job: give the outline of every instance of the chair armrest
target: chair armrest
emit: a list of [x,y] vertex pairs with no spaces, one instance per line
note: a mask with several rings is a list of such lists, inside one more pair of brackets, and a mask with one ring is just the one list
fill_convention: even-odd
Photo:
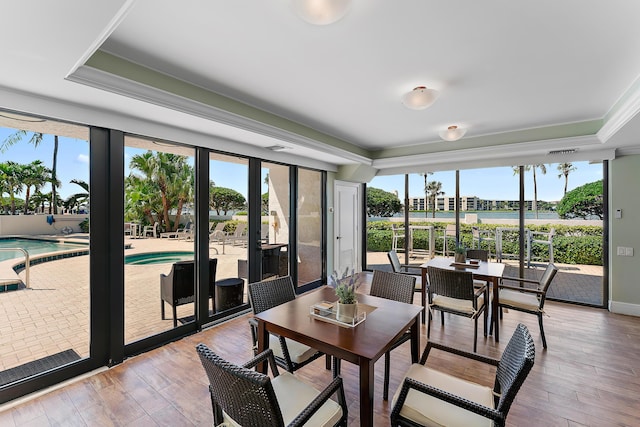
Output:
[[310,402],[308,406],[304,408],[302,412],[300,412],[288,426],[304,426],[310,418],[324,405],[334,393],[338,392],[338,400],[343,410],[343,417],[346,416],[346,405],[344,395],[343,381],[341,377],[338,376],[315,398]]
[[503,414],[490,407],[485,406],[434,387],[410,378],[405,378],[402,387],[399,397],[391,413],[391,420],[396,419],[399,414],[401,409],[404,404],[410,389],[413,389],[417,391],[434,397],[464,409],[494,420],[504,420]]
[[265,361],[268,361],[272,373],[274,377],[278,377],[279,373],[275,360],[272,349],[266,349],[244,364],[242,366],[249,369],[257,367],[256,365]]
[[254,350],[257,351],[257,344],[258,338],[257,340],[258,321],[254,318],[249,318],[248,321],[249,325],[251,329]]
[[544,292],[538,289],[527,288],[521,287],[508,286],[504,285],[500,285],[498,289],[506,289],[523,292],[528,293],[534,293],[540,295],[544,293]]
[[530,279],[522,278],[511,277],[507,276],[504,276],[501,278],[504,282],[504,280],[508,280],[513,281],[524,283],[529,283],[537,285],[541,284],[540,283],[539,281]]
[[458,348],[449,347],[435,342],[429,341],[426,346],[422,356],[419,363],[425,365],[427,359],[431,349],[432,348],[460,356],[495,366],[498,366],[499,362],[499,359],[491,358],[477,353],[473,353],[458,349]]
[[478,297],[486,292],[486,285],[481,285],[483,286],[474,286],[475,291],[476,289],[475,296]]

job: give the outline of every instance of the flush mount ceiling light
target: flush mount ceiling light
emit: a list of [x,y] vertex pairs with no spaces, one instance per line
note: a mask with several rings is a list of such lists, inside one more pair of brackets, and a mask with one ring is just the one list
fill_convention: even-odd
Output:
[[466,129],[462,129],[455,125],[451,125],[445,130],[440,132],[439,134],[441,138],[447,141],[455,141],[460,139],[466,134]]
[[416,110],[422,110],[427,108],[434,103],[438,96],[438,91],[433,89],[429,89],[424,86],[419,86],[404,95],[402,101],[404,105],[408,108]]
[[351,4],[351,0],[292,0],[292,6],[297,15],[309,23],[316,25],[327,25],[335,22],[342,18],[348,11]]

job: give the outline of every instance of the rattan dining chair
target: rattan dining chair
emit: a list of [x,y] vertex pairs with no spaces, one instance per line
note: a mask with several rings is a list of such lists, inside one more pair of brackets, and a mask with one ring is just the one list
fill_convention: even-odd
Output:
[[[348,412],[344,392],[342,378],[336,377],[324,390],[320,391],[301,381],[289,372],[279,373],[272,350],[268,349],[241,366],[230,363],[212,351],[205,344],[197,344],[196,349],[208,378],[210,395],[215,425],[272,427],[309,425],[316,426],[346,426]],[[260,363],[269,362],[273,378],[252,369]],[[337,402],[331,399],[332,395],[337,395]]]
[[[408,304],[412,304],[413,302],[416,281],[414,276],[405,275],[377,270],[374,270],[370,290],[370,295],[391,300],[402,302]],[[383,399],[388,400],[389,379],[390,371],[390,352],[410,339],[412,335],[407,331],[394,342],[391,348],[386,352],[384,361],[385,365]]]
[[[248,293],[253,313],[257,314],[292,300],[296,297],[292,280],[290,276],[277,278],[248,284]],[[271,334],[269,341],[269,347],[273,349],[276,362],[289,372],[293,372],[323,355],[324,354],[308,346],[287,338]],[[249,322],[251,329],[254,347],[254,353],[257,353],[258,336],[257,331],[257,320],[250,318]],[[326,368],[331,369],[331,358],[327,356]]]
[[474,322],[474,335],[473,352],[477,350],[477,340],[478,318],[480,314],[484,314],[483,328],[485,338],[487,334],[487,316],[486,303],[488,298],[487,293],[487,287],[474,284],[473,273],[463,270],[454,270],[444,269],[428,266],[427,271],[429,283],[428,290],[428,302],[429,314],[427,322],[427,337],[430,338],[431,314],[435,309],[441,311],[441,322],[444,327],[444,312],[471,318]]
[[[543,326],[544,306],[548,289],[558,270],[554,264],[550,262],[539,280],[534,280],[503,276],[503,283],[499,287],[499,301],[500,317],[502,320],[502,309],[506,308],[536,315],[538,319],[543,347],[547,349],[547,344]],[[504,285],[504,281],[515,281],[520,283],[519,287]],[[530,287],[526,287],[527,284],[536,286],[534,288]]]
[[401,264],[398,256],[396,251],[392,250],[387,253],[393,273],[397,273],[414,276],[416,280],[415,287],[415,291],[420,292],[422,288],[421,272],[421,268],[417,265]]
[[[531,370],[535,359],[535,347],[531,336],[525,325],[519,323],[499,360],[441,345],[428,341],[419,364],[413,364],[406,374],[402,384],[393,398],[390,417],[392,426],[464,426],[487,425],[504,426],[508,413],[517,393]],[[493,388],[478,384],[441,372],[425,365],[431,349],[441,350],[465,358],[496,366],[496,374]]]

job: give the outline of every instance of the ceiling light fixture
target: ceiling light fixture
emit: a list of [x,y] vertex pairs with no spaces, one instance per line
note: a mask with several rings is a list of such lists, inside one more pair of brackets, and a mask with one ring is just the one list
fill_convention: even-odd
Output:
[[265,148],[272,151],[283,151],[291,148],[292,147],[287,147],[280,145],[272,145],[274,146],[269,146]]
[[351,0],[293,0],[292,3],[294,10],[298,16],[309,23],[316,25],[327,25],[335,22],[342,18],[348,11],[351,4]]
[[438,91],[433,89],[429,89],[424,86],[418,86],[411,91],[407,93],[403,96],[402,101],[406,107],[411,109],[418,110],[422,110],[427,108],[434,103],[438,96]]
[[446,130],[439,132],[441,138],[447,141],[456,141],[460,139],[465,135],[467,129],[462,129],[455,125],[451,125]]
[[562,155],[575,153],[578,150],[574,149],[560,149],[562,150],[556,150],[550,151],[549,150],[548,155]]

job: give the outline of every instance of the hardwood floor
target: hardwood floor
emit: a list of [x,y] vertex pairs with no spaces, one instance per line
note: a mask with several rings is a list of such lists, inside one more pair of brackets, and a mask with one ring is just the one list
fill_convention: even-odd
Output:
[[[544,320],[549,348],[543,351],[535,316],[514,312],[505,313],[501,329],[502,342],[496,344],[491,336],[485,340],[480,333],[478,340],[478,353],[499,357],[517,323],[522,322],[529,327],[536,343],[536,360],[532,371],[518,394],[507,419],[509,426],[553,425],[558,426],[579,426],[640,425],[640,318],[612,314],[603,310],[550,302],[546,306],[547,316]],[[213,424],[206,377],[193,347],[201,341],[232,362],[241,363],[251,358],[251,338],[246,315],[128,360],[113,368],[0,412],[0,426],[43,426],[52,425],[77,426],[144,425],[199,426]],[[446,316],[443,328],[437,315],[432,325],[432,340],[470,350],[472,346],[473,328],[471,321],[457,316]],[[493,384],[494,369],[441,353],[433,353],[429,358],[429,365],[474,381]],[[343,363],[342,369],[349,408],[349,426],[358,426],[358,372],[354,365]],[[390,404],[382,400],[383,362],[376,363],[375,426],[389,426]],[[409,366],[409,343],[392,352],[390,395],[394,393],[404,372]],[[328,383],[332,376],[324,367],[325,360],[321,358],[295,374],[320,388]],[[421,351],[426,343],[426,327],[422,326]]]

